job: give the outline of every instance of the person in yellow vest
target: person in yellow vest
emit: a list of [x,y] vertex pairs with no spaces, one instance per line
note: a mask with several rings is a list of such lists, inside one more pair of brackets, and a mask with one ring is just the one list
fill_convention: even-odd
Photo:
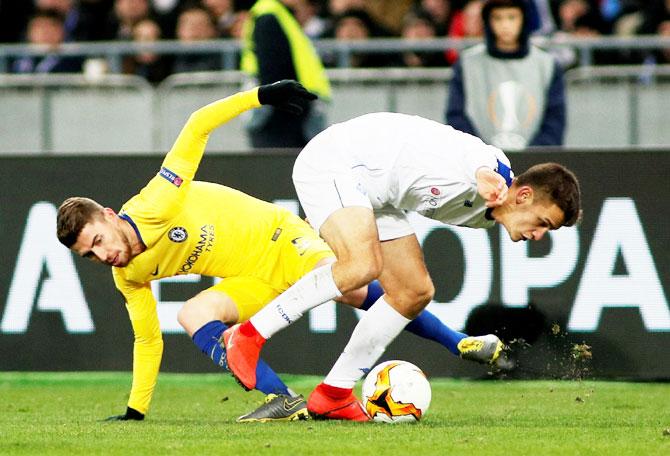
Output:
[[[251,9],[243,32],[243,47],[241,59],[241,69],[252,79],[252,85],[262,85],[285,79],[297,80],[308,90],[318,96],[320,101],[328,102],[331,97],[330,85],[323,64],[313,45],[285,4],[288,0],[257,0]],[[311,103],[309,108],[300,115],[296,115],[280,111],[271,106],[266,106],[252,112],[247,127],[250,144],[255,148],[300,148],[305,146],[310,139],[326,127],[323,103]]]

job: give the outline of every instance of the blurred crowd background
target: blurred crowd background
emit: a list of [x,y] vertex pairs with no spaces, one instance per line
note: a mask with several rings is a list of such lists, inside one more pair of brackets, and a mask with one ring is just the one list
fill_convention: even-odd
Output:
[[[241,39],[243,25],[255,0],[38,0],[18,1],[0,0],[0,43],[29,43],[56,46],[63,42],[78,42],[124,40],[140,41],[175,40],[190,42],[224,38]],[[310,39],[363,40],[378,38],[400,38],[407,39],[481,37],[484,32],[481,16],[482,0],[284,0]],[[534,35],[546,36],[558,41],[563,38],[589,38],[601,36],[670,35],[670,0],[532,0],[532,28]],[[219,56],[202,54],[171,56],[146,53],[126,58],[123,65],[124,74],[140,74],[156,84],[172,73],[220,70],[222,64]],[[350,61],[350,67],[449,67],[458,59],[457,51],[447,49],[443,51],[410,52],[398,54],[388,53],[354,55]],[[593,63],[597,65],[653,63],[670,63],[670,49],[638,50],[601,50],[594,52]],[[30,56],[14,57],[7,70],[12,73],[52,73],[81,71],[85,59],[73,57],[51,61]],[[575,54],[556,55],[564,69],[578,64]],[[337,66],[336,58],[323,55],[325,67]]]

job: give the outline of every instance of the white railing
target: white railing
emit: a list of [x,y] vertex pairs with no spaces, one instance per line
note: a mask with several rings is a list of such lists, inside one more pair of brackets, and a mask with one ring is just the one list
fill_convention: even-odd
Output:
[[[167,40],[151,43],[145,43],[122,41],[64,43],[56,53],[67,56],[106,58],[112,72],[121,72],[123,57],[143,52],[151,52],[159,54],[220,54],[222,68],[228,70],[236,69],[240,50],[240,41],[231,39],[220,39],[216,40],[186,43],[173,40]],[[482,41],[478,39],[439,38],[422,40],[410,40],[394,38],[385,38],[360,41],[345,41],[330,39],[315,40],[314,44],[321,54],[334,56],[338,67],[344,68],[349,66],[351,55],[355,53],[399,53],[411,51],[438,51],[448,49],[459,50]],[[650,35],[627,37],[606,36],[585,38],[565,37],[546,38],[542,37],[533,37],[533,42],[549,49],[571,48],[578,52],[580,66],[590,65],[593,61],[593,52],[600,50],[610,50],[633,51],[659,49],[670,49],[670,37]],[[11,59],[27,55],[46,55],[53,52],[44,47],[24,44],[0,44],[0,73],[8,73]]]

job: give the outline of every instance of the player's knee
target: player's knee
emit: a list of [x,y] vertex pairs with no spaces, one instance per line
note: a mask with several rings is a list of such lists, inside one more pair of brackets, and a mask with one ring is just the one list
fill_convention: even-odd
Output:
[[432,300],[435,294],[435,288],[432,282],[429,278],[423,285],[423,287],[419,290],[418,297],[417,301],[421,304],[422,308],[428,305]]
[[188,300],[179,310],[177,313],[177,320],[180,325],[185,328],[188,321],[189,321],[189,317],[191,313],[191,309],[187,306]]
[[177,314],[177,321],[182,327],[188,331],[192,327],[200,322],[195,320],[201,320],[200,316],[201,312],[197,299],[194,298],[187,300],[184,304],[179,310]]
[[416,283],[405,291],[405,301],[408,312],[412,314],[417,315],[431,302],[434,296],[435,290],[434,286],[429,277],[419,283]]

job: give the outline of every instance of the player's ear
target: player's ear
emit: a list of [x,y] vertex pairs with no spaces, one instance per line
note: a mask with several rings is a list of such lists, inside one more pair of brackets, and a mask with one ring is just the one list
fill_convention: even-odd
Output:
[[532,204],[534,197],[534,192],[533,188],[527,185],[525,185],[518,188],[516,192],[516,205],[525,204]]
[[116,213],[112,208],[106,207],[103,210],[103,215],[105,219],[109,219],[116,216]]

